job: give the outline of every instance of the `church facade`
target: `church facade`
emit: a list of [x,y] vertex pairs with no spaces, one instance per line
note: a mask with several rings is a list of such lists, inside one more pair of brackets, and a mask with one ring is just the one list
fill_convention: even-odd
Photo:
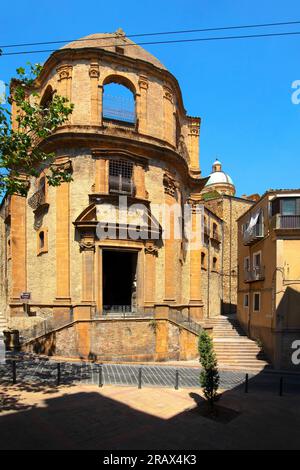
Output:
[[[16,195],[6,197],[2,205],[2,235],[5,243],[2,252],[2,308],[11,326],[26,327],[41,318],[87,319],[115,312],[154,312],[167,317],[170,311],[185,313],[197,322],[203,315],[203,304],[201,287],[201,248],[190,248],[184,237],[174,236],[174,227],[182,216],[173,212],[174,204],[181,208],[187,204],[191,207],[190,223],[193,228],[199,216],[201,193],[206,181],[201,175],[199,164],[199,146],[200,118],[188,116],[184,108],[181,92],[176,78],[153,56],[131,41],[121,31],[114,34],[93,35],[68,45],[52,54],[46,62],[36,84],[36,91],[45,103],[56,93],[67,97],[74,105],[74,110],[68,121],[49,138],[40,144],[44,149],[55,153],[55,164],[72,173],[72,181],[55,188],[47,185],[47,167],[41,168],[39,177],[31,180],[27,198]],[[171,234],[163,239],[161,205],[170,209],[169,226]],[[115,237],[98,236],[99,227],[113,230],[111,221],[115,221]],[[111,85],[123,92],[125,96],[109,95]],[[124,211],[120,205],[120,196],[128,219],[123,221]],[[28,293],[30,298],[25,304],[21,294]],[[134,227],[135,232],[132,237],[127,230]]]

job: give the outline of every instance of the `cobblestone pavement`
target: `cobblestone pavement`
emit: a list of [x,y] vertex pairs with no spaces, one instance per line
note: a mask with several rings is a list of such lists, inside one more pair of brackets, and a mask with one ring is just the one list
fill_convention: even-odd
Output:
[[[178,367],[159,365],[151,365],[105,364],[101,365],[96,363],[85,362],[77,363],[65,362],[60,364],[60,378],[59,383],[63,385],[72,384],[88,384],[119,385],[144,386],[154,386],[174,388],[178,385],[179,388],[192,387],[198,387],[200,368]],[[16,360],[16,379],[17,383],[26,382],[41,382],[56,385],[58,376],[58,362],[36,359]],[[264,388],[280,392],[280,375],[271,373],[249,373],[249,389]],[[241,386],[245,387],[245,372],[238,371],[220,370],[220,387],[224,389],[231,389]],[[292,391],[300,394],[300,376],[285,375],[283,379],[283,392]],[[8,359],[5,364],[0,364],[0,383],[7,382],[12,382],[13,376],[12,360]]]

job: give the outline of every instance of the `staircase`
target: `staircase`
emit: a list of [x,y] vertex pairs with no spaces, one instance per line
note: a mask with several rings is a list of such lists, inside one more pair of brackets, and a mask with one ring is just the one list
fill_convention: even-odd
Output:
[[234,314],[229,317],[222,316],[206,319],[204,324],[213,326],[213,335],[214,349],[216,353],[219,367],[231,369],[237,369],[246,371],[260,370],[266,367],[270,367],[270,364],[264,354],[253,340],[249,339],[242,329]]

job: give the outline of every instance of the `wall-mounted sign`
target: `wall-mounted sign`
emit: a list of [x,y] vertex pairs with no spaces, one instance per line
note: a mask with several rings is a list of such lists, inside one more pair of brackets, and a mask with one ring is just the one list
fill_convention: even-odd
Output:
[[31,292],[22,292],[20,295],[20,299],[23,300],[30,300],[31,298]]

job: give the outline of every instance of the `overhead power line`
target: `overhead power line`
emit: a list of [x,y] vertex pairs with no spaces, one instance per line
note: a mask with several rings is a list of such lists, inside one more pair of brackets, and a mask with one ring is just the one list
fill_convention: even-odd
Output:
[[[208,32],[226,30],[246,29],[255,28],[259,28],[279,26],[295,25],[300,24],[300,19],[295,21],[277,22],[269,23],[265,23],[242,25],[238,25],[219,27],[214,27],[197,29],[185,30],[166,31],[134,34],[126,35],[127,38],[140,37],[163,35],[187,34],[203,32]],[[37,42],[31,43],[8,44],[4,45],[0,45],[0,49],[28,46],[58,44],[72,42],[79,42],[87,40],[86,38],[81,38],[79,39],[71,39],[52,41]],[[102,39],[107,39],[107,36],[100,36],[94,38],[92,37],[88,39],[90,41]],[[120,38],[120,34],[117,33],[110,36],[110,38]]]
[[[120,42],[119,44],[109,44],[102,47],[106,48],[118,46],[125,47],[130,47],[138,45],[149,45],[164,44],[187,43],[197,42],[214,41],[226,40],[247,39],[255,38],[274,37],[282,37],[287,36],[300,35],[300,31],[295,31],[293,32],[288,32],[268,33],[248,35],[230,36],[211,37],[182,39],[176,40],[157,41],[130,43],[124,43]],[[39,53],[54,52],[58,49],[45,49],[43,50],[23,51],[3,53],[0,53],[0,57],[4,56],[19,55]]]

